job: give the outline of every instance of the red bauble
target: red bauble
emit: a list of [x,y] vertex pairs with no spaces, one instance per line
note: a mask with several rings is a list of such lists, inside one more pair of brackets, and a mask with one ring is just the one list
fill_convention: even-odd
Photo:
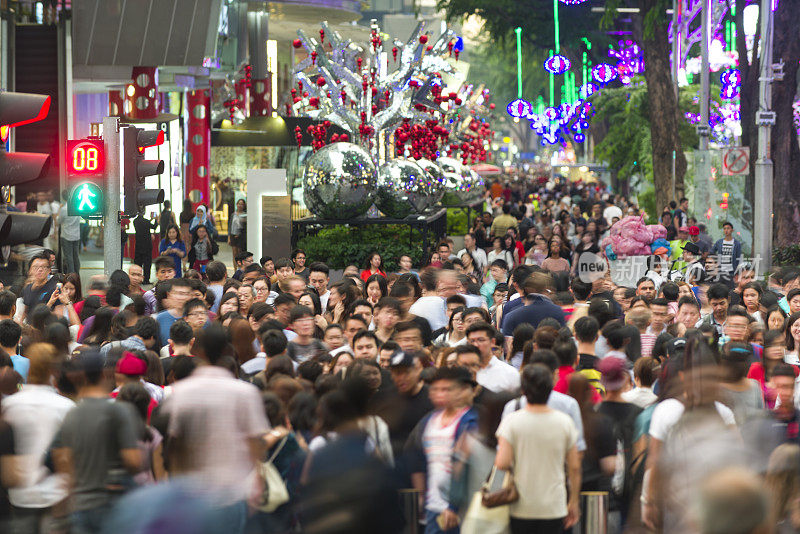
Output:
[[419,42],[422,44],[424,44],[428,42],[428,36],[426,35],[421,35],[419,38]]
[[348,134],[341,134],[339,138],[339,141],[342,142],[347,142],[349,141],[349,137]]
[[302,44],[301,40],[298,38],[299,39],[294,39],[292,43],[293,47],[297,49],[301,48]]
[[326,82],[324,78],[320,77],[318,79],[317,77],[317,82],[316,82],[319,87],[322,87],[326,85]]
[[494,103],[490,103],[489,105],[489,109],[492,110],[494,110],[496,106],[495,105]]
[[315,66],[316,59],[318,55],[316,51],[312,51],[310,55],[312,61],[312,65],[313,63]]
[[397,47],[393,47],[392,50],[392,54],[394,62],[395,61],[397,61],[398,48]]

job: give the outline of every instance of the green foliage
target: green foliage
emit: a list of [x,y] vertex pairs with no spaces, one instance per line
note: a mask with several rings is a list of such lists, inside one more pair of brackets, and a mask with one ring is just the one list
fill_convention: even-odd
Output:
[[655,191],[654,187],[650,186],[637,195],[637,202],[640,209],[645,211],[646,215],[646,224],[657,224],[659,213],[656,207]]
[[466,234],[468,230],[467,217],[467,208],[447,208],[447,236],[462,236]]
[[[343,269],[352,263],[363,269],[369,255],[374,252],[381,254],[386,271],[396,271],[398,267],[397,263],[400,256],[405,254],[410,256],[415,264],[419,264],[423,259],[422,240],[419,231],[414,231],[411,237],[409,227],[398,225],[386,225],[351,228],[347,226],[339,226],[321,229],[314,235],[306,236],[298,241],[298,247],[304,249],[309,259],[307,263],[314,261],[323,261],[332,269]],[[429,243],[435,243],[435,237],[431,236]]]
[[796,266],[800,264],[800,244],[792,244],[787,246],[774,248],[773,253],[773,265],[779,266],[792,265]]

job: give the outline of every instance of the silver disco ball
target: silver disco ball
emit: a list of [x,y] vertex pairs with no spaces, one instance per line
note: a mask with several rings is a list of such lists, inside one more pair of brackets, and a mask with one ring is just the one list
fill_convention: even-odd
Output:
[[379,210],[387,216],[395,218],[404,218],[414,212],[423,211],[434,203],[430,188],[428,175],[421,167],[411,160],[399,158],[391,160],[379,167],[375,201]]
[[445,173],[449,172],[459,174],[464,174],[465,170],[465,167],[460,161],[450,157],[444,156],[437,158],[436,162],[439,166]]
[[482,199],[486,191],[484,178],[475,171],[467,168],[463,179],[470,181],[470,193],[467,202],[476,202]]
[[443,206],[453,206],[467,204],[473,200],[474,194],[472,190],[472,179],[469,175],[465,176],[454,172],[444,172],[445,184],[445,192],[442,199]]
[[372,196],[376,180],[376,169],[369,153],[356,144],[339,142],[324,147],[311,156],[306,162],[303,174],[304,201],[308,209],[319,217],[333,219],[346,219],[363,215],[369,208],[373,201]]
[[444,175],[440,167],[431,161],[423,158],[416,161],[416,163],[427,173],[429,180],[430,193],[433,199],[431,206],[440,202],[445,191],[444,179]]

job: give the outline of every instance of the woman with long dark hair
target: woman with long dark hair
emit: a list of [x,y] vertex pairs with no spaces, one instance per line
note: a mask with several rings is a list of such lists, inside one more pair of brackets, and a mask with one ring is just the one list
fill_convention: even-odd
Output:
[[568,272],[570,268],[569,261],[562,257],[562,238],[556,235],[553,235],[548,242],[548,256],[542,263],[541,267],[544,269],[553,273],[558,272]]
[[386,277],[386,274],[383,265],[382,257],[378,252],[373,252],[368,256],[365,269],[360,274],[361,279],[365,282],[372,276],[377,274]]
[[216,241],[205,225],[201,224],[194,228],[192,235],[192,245],[188,255],[188,261],[191,267],[199,272],[204,273],[206,264],[213,260],[215,255],[219,253],[219,247]]
[[175,277],[181,277],[182,271],[181,266],[182,260],[186,255],[186,245],[180,238],[180,229],[175,225],[170,225],[166,230],[165,237],[161,241],[159,245],[159,254],[166,257],[170,257],[174,260],[175,273]]

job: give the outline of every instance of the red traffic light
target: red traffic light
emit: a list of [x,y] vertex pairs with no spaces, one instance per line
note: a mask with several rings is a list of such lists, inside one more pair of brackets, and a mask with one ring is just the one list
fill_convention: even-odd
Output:
[[104,143],[102,140],[90,139],[84,139],[80,140],[67,140],[67,154],[66,154],[68,173],[71,175],[81,176],[101,174],[105,171],[105,164]]
[[34,94],[5,92],[0,94],[0,141],[4,143],[7,141],[10,128],[21,126],[45,119],[49,111],[51,100],[51,96]]

